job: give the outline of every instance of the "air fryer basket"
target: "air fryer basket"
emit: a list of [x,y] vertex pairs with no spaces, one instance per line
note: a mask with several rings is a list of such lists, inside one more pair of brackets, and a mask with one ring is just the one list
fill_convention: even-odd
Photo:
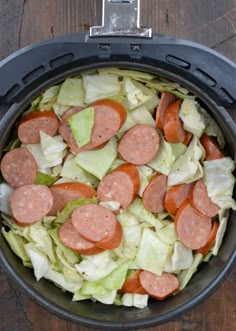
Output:
[[[150,39],[150,30],[135,27],[131,32],[129,28],[122,38],[119,32],[113,31],[112,36],[97,36],[98,28],[90,31],[96,37],[92,37],[87,33],[76,34],[57,38],[39,43],[25,48],[17,52],[0,63],[0,107],[3,116],[0,123],[0,149],[2,153],[16,121],[32,100],[40,93],[48,87],[63,80],[67,77],[86,72],[102,67],[134,68],[140,70],[153,73],[176,82],[187,88],[203,102],[220,126],[226,139],[229,153],[235,160],[236,142],[236,125],[225,109],[236,108],[236,65],[219,54],[203,46],[166,36],[155,34]],[[47,280],[36,281],[31,270],[24,267],[19,260],[9,248],[1,234],[0,241],[0,258],[4,265],[16,282],[20,284],[32,298],[54,313],[72,321],[88,326],[110,330],[125,330],[152,326],[165,322],[190,309],[204,300],[220,285],[232,269],[236,260],[235,242],[236,232],[236,212],[232,212],[230,218],[224,240],[218,256],[213,258],[207,263],[202,265],[192,279],[187,288],[177,295],[162,302],[151,300],[148,307],[142,310],[124,307],[108,306],[88,301],[80,302],[71,302],[71,294],[63,292]],[[116,6],[138,5],[138,1],[111,1]],[[104,33],[108,34],[105,23]],[[110,2],[104,0],[104,4]]]

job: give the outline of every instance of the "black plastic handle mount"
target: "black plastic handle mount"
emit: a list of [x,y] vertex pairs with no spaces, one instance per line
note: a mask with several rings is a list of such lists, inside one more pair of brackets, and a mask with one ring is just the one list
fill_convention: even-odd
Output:
[[148,70],[152,70],[178,82],[182,83],[188,88],[188,84],[201,90],[219,105],[229,108],[236,108],[236,64],[220,54],[208,48],[198,44],[162,35],[154,35],[152,39],[145,39],[125,37],[107,37],[89,38],[88,33],[80,33],[56,38],[31,45],[18,51],[0,62],[0,104],[7,104],[17,102],[30,93],[40,85],[48,81],[52,82],[61,79],[71,72],[77,73],[100,66],[122,66]]

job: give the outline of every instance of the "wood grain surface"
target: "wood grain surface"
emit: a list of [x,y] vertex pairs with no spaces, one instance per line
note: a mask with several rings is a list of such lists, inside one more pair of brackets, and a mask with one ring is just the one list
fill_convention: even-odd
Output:
[[[101,24],[102,0],[0,0],[0,60],[22,47],[34,42],[65,34],[88,30],[89,26]],[[236,62],[236,0],[141,0],[141,21],[143,26],[151,26],[155,32],[167,34],[201,43],[223,54]],[[0,266],[0,331],[74,331],[78,330],[85,331],[94,330],[76,325],[53,315],[35,303],[21,291]],[[236,330],[236,270],[234,270],[220,288],[206,301],[194,309],[169,323],[148,329],[152,331],[231,331]],[[235,116],[231,111],[231,114],[235,120]]]

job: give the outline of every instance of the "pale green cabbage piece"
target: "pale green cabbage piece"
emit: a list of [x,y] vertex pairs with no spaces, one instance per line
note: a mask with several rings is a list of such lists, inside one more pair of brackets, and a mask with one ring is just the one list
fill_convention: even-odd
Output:
[[136,124],[145,124],[149,125],[153,127],[155,127],[155,121],[152,116],[151,114],[145,106],[141,106],[132,111],[130,114],[132,118]]
[[68,122],[72,132],[72,134],[75,140],[77,145],[80,147],[82,147],[89,143],[91,139],[92,130],[94,126],[95,114],[95,112],[94,107],[88,107],[69,117]]
[[63,160],[64,159],[60,156],[62,155],[61,153],[56,156],[59,156],[52,161],[47,161],[44,155],[43,150],[41,146],[41,144],[27,144],[21,147],[26,147],[31,153],[35,159],[39,169],[40,169],[41,173],[43,169],[50,168],[61,164]]
[[116,297],[117,291],[115,290],[110,290],[112,291],[108,291],[104,294],[103,295],[99,294],[91,296],[95,299],[100,302],[104,304],[108,304],[109,305],[113,304]]
[[200,106],[197,101],[188,99],[184,99],[181,105],[179,113],[179,117],[182,119],[183,123],[184,129],[200,138],[204,131],[207,123],[206,122],[205,118],[201,112],[198,110],[200,110]]
[[185,183],[190,183],[195,181],[198,179],[203,177],[203,168],[200,162],[204,157],[205,152],[197,137],[194,135],[185,153],[181,155],[175,162],[169,174],[168,179],[167,185],[172,186]]
[[52,176],[44,173],[38,172],[37,175],[35,182],[35,184],[40,185],[44,185],[49,186],[53,184],[57,179],[57,177],[56,176]]
[[67,292],[75,293],[81,288],[83,283],[83,279],[78,275],[78,278],[76,282],[69,281],[64,277],[63,273],[58,272],[52,269],[48,270],[50,271],[43,277],[51,281],[64,290],[69,291]]
[[170,143],[166,142],[164,138],[161,133],[159,133],[160,143],[159,148],[156,154],[153,159],[149,162],[146,164],[155,170],[165,175],[169,175],[170,172],[172,167],[175,160],[175,158],[172,152],[172,148]]
[[174,222],[169,222],[169,224],[156,231],[156,234],[160,240],[164,242],[165,244],[170,245],[174,245],[174,244],[178,239],[177,232],[176,234]]
[[115,269],[117,268],[118,264],[114,261],[113,261],[111,257],[111,253],[107,250],[103,252],[95,255],[88,256],[84,256],[84,258],[80,263],[76,264],[75,265],[76,270],[78,270],[81,276],[85,279],[91,282],[92,280],[92,282],[100,280],[109,274]]
[[192,250],[186,247],[182,242],[178,241],[177,240],[174,244],[174,250],[173,254],[171,258],[173,271],[179,271],[177,270],[187,269],[192,265],[193,261],[193,254]]
[[220,209],[219,216],[219,227],[216,235],[215,242],[215,243],[212,250],[212,254],[216,256],[217,255],[222,243],[223,239],[226,229],[229,217],[229,210],[223,210],[225,209],[221,210]]
[[56,85],[49,88],[42,94],[42,98],[38,106],[38,109],[42,111],[47,110],[52,110],[53,106],[53,105],[56,101],[60,89],[60,85]]
[[46,133],[42,131],[40,131],[40,142],[42,149],[43,154],[47,162],[53,162],[58,159],[62,160],[64,156],[64,152],[67,147],[67,144],[63,142],[63,138],[59,135],[52,137]]
[[141,223],[144,222],[146,222],[158,229],[162,228],[163,225],[162,225],[161,221],[145,208],[141,199],[140,198],[136,198],[132,204],[128,207],[128,210],[132,212]]
[[146,187],[149,183],[150,178],[154,175],[154,171],[151,167],[144,165],[139,165],[141,166],[137,166],[137,167],[139,174],[140,180],[140,184],[138,194],[141,197]]
[[12,187],[7,184],[7,183],[4,182],[0,184],[0,210],[4,213],[9,214],[7,215],[12,215],[11,208],[10,209],[10,204],[9,200],[10,196],[14,190]]
[[100,73],[102,74],[97,74],[83,75],[83,84],[85,92],[85,95],[84,102],[89,104],[97,100],[99,100],[107,98],[118,95],[120,93],[121,89],[120,83],[117,75],[109,74],[104,74]]
[[97,178],[79,166],[75,161],[75,157],[73,154],[69,154],[64,163],[61,172],[61,177],[63,177],[67,178],[67,182],[69,178],[75,181],[81,182],[90,186],[94,188],[97,188],[99,181]]
[[187,149],[187,146],[185,144],[181,143],[170,143],[171,148],[172,150],[172,154],[176,160],[180,155],[181,155],[185,153]]
[[108,171],[117,156],[117,142],[115,137],[114,137],[110,139],[110,140],[104,147],[98,150],[96,150],[90,151],[90,150],[78,153],[75,158],[75,162],[82,168],[86,171],[97,177],[97,178],[101,180],[105,175]]
[[25,247],[24,247],[27,242],[24,238],[13,232],[15,231],[12,230],[8,231],[7,232],[3,226],[1,229],[1,231],[4,237],[8,243],[12,251],[19,257],[20,257],[24,264],[28,264],[30,261],[30,260],[25,250]]
[[119,139],[120,139],[125,132],[135,125],[136,125],[136,123],[131,114],[132,113],[127,112],[127,116],[125,121],[123,125],[120,129],[116,134]]
[[136,256],[135,262],[140,269],[146,270],[154,273],[158,275],[161,275],[164,269],[165,264],[168,256],[170,252],[171,246],[166,244],[158,238],[155,232],[147,228],[146,227],[143,231],[139,249]]
[[198,266],[200,265],[203,260],[203,255],[199,253],[194,255],[192,264],[191,265],[188,269],[181,271],[181,272],[177,277],[179,281],[179,290],[183,290],[186,286],[194,274],[197,270]]
[[98,69],[98,72],[102,74],[114,74],[119,76],[123,78],[124,77],[129,77],[135,80],[142,80],[146,81],[147,80],[151,80],[155,77],[154,75],[149,73],[136,70],[125,69],[111,68],[100,68],[102,69]]
[[233,198],[233,191],[235,182],[235,178],[232,173],[235,168],[235,162],[229,157],[225,157],[218,159],[214,160],[204,161],[204,181],[206,185],[207,189],[208,195],[213,202],[223,209],[231,208],[236,211],[236,204]]
[[146,294],[139,294],[125,293],[122,297],[121,299],[122,305],[129,307],[134,307],[142,309],[146,307],[147,307],[148,303],[149,296]]
[[50,267],[48,259],[45,253],[43,252],[38,248],[36,246],[34,243],[29,243],[24,246],[26,252],[29,257],[33,267],[35,277],[37,281],[46,276],[50,269]]
[[213,136],[217,138],[218,143],[220,147],[221,148],[223,149],[225,145],[225,140],[222,132],[215,120],[212,118],[205,129],[205,133],[209,136]]
[[72,78],[68,78],[62,83],[57,100],[57,104],[65,106],[82,107],[84,106],[84,90],[82,80],[80,77],[74,77]]

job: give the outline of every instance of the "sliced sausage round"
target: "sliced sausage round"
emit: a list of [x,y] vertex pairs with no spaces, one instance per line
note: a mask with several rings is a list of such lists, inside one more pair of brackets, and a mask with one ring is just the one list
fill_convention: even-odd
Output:
[[184,140],[183,143],[184,144],[187,146],[188,146],[193,136],[193,134],[187,131],[186,130],[186,135]]
[[210,237],[212,227],[211,222],[211,218],[206,216],[201,215],[199,212],[192,207],[188,200],[185,200],[178,209],[175,220],[175,227],[177,234],[179,238],[185,246],[191,249],[196,250],[206,245]]
[[140,282],[139,276],[142,271],[143,270],[138,269],[133,273],[135,274],[130,275],[125,281],[122,287],[119,291],[121,293],[130,293],[143,294],[147,294],[147,293],[142,286]]
[[219,223],[218,221],[214,221],[212,229],[209,240],[208,241],[205,246],[202,247],[195,252],[197,254],[199,253],[203,255],[203,256],[207,255],[211,248],[214,246],[217,233],[219,227]]
[[167,211],[169,213],[175,216],[178,209],[182,202],[188,198],[189,192],[192,186],[191,182],[190,184],[182,184],[176,185],[172,187],[166,192],[165,199],[165,208]]
[[163,130],[164,120],[166,110],[169,105],[176,100],[176,96],[173,94],[167,91],[162,91],[160,102],[157,108],[156,115],[156,128]]
[[211,200],[208,196],[206,185],[202,179],[200,179],[194,184],[189,193],[189,200],[192,206],[196,209],[202,214],[209,217],[213,217],[217,215],[217,214],[220,209],[220,207],[211,201]]
[[139,124],[134,126],[125,133],[122,137],[119,143],[118,147],[118,151],[122,158],[123,159],[128,162],[137,165],[141,165],[145,164],[149,162],[153,159],[157,152],[159,148],[160,140],[159,136],[157,132],[154,128],[149,125],[145,124]]
[[25,185],[18,188],[11,194],[10,199],[10,207],[14,218],[19,225],[25,226],[33,224],[41,219],[48,214],[49,210],[52,208],[53,202],[53,198],[51,193],[47,186],[43,185]]
[[32,184],[35,182],[37,175],[38,169],[36,161],[31,153],[25,148],[15,148],[4,155],[1,162],[1,172],[3,177],[6,181],[11,187],[15,188],[19,187],[23,185]]
[[219,149],[210,137],[205,134],[204,133],[200,139],[200,141],[201,143],[204,148],[205,152],[205,158],[207,161],[212,160],[219,159],[224,157],[224,155]]
[[76,200],[83,198],[87,198],[94,197],[97,195],[96,191],[91,187],[88,185],[82,183],[76,182],[66,182],[64,183],[56,184],[50,187],[50,190],[53,197],[53,205],[51,209],[48,214],[52,216],[56,216],[58,212],[62,211],[68,202]]
[[164,211],[164,201],[166,192],[167,184],[167,176],[166,176],[162,174],[156,174],[151,180],[145,189],[142,196],[142,200],[145,208],[151,212],[155,213],[159,213]]
[[183,123],[179,116],[179,112],[181,104],[181,100],[177,100],[169,105],[165,113],[164,122],[164,127],[163,127],[166,140],[170,143],[183,143],[185,140],[186,136],[186,132],[183,127]]
[[[94,107],[95,111],[95,117],[94,126],[92,130],[91,139],[90,143],[80,148],[76,143],[74,139],[67,121],[68,121],[68,117],[74,114],[66,115],[63,117],[65,122],[67,122],[67,124],[60,128],[60,132],[65,140],[73,152],[78,153],[87,150],[95,149],[103,147],[105,143],[109,141],[110,138],[112,138],[125,122],[127,115],[125,108],[119,103],[113,100],[107,99],[97,101],[89,106]],[[66,125],[68,126],[66,129]]]
[[72,222],[74,227],[78,233],[86,239],[94,243],[98,247],[104,249],[113,249],[119,246],[122,239],[122,229],[120,224],[117,220],[113,213],[108,209],[102,206],[97,205],[93,204],[87,204],[76,208],[72,214]]
[[20,141],[24,144],[35,144],[40,143],[40,130],[51,136],[56,135],[59,126],[59,122],[57,117],[53,111],[33,111],[23,117],[20,122],[18,128],[18,136]]
[[163,272],[161,276],[159,276],[151,272],[147,271],[142,271],[140,275],[139,276],[141,285],[146,291],[149,295],[158,300],[163,300],[178,290],[179,286],[179,281],[178,281],[177,277],[170,273],[164,272]]
[[80,254],[85,255],[94,255],[103,252],[103,250],[97,247],[96,247],[94,243],[88,241],[84,238],[77,232],[73,226],[72,221],[73,220],[69,219],[60,227],[59,234],[59,238],[63,244],[67,247]]
[[139,173],[135,165],[128,163],[126,163],[121,165],[103,178],[98,187],[97,190],[98,199],[103,202],[104,201],[115,201],[119,202],[122,209],[126,209],[133,202],[137,195],[139,189],[140,183]]

